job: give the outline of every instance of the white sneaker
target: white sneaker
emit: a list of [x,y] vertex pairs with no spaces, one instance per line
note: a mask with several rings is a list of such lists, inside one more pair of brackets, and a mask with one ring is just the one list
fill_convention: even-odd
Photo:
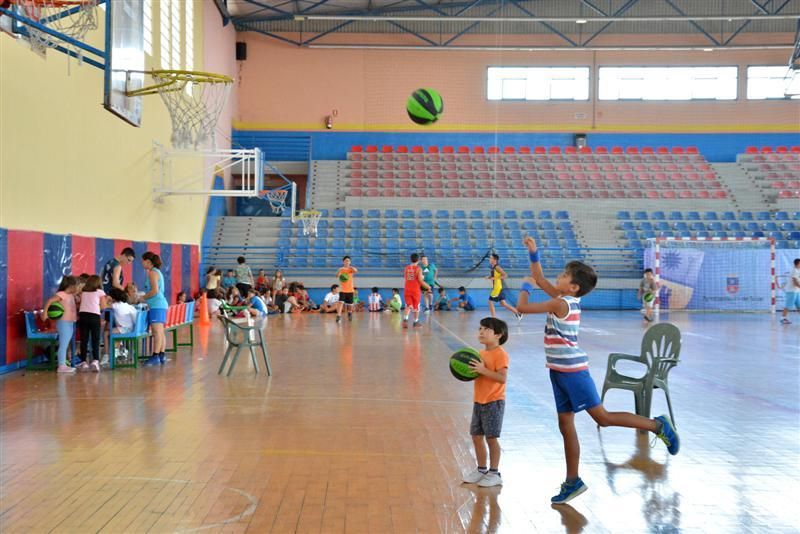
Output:
[[100,366],[98,361],[97,360],[93,360],[89,366],[91,371],[94,372],[100,372]]
[[483,478],[488,474],[476,469],[464,476],[462,480],[464,483],[473,484],[477,483],[483,479]]
[[110,358],[109,354],[103,354],[101,359],[99,365],[103,367],[107,367],[109,366]]
[[67,365],[59,365],[57,368],[57,373],[69,374],[73,374],[76,372],[74,368],[66,366]]
[[499,472],[487,472],[476,484],[480,487],[490,487],[502,485],[503,483],[502,479]]
[[782,318],[780,322],[782,323],[780,324],[791,324],[791,321],[787,318]]

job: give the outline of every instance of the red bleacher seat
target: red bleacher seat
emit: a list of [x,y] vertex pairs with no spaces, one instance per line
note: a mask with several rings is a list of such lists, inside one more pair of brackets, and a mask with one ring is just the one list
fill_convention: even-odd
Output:
[[688,146],[690,147],[686,147],[686,154],[694,155],[698,155],[699,153],[699,149],[695,146]]
[[362,190],[359,188],[351,188],[349,193],[351,197],[352,196],[362,196]]
[[792,146],[791,149],[791,153],[800,153],[800,146]]
[[759,152],[758,148],[755,146],[747,146],[745,152],[748,154],[758,154]]
[[591,148],[587,146],[584,146],[579,149],[579,153],[582,154],[592,154],[592,150]]
[[624,154],[624,151],[622,147],[616,146],[614,147],[612,147],[611,152],[613,154]]
[[662,147],[657,147],[656,152],[658,154],[665,154],[663,155],[669,154],[669,150],[667,147],[661,146]]
[[[522,147],[520,147],[519,152],[521,154],[530,154],[531,152],[531,151],[530,147],[524,146]],[[796,148],[800,148],[800,147],[796,147]]]
[[594,149],[595,154],[608,154],[609,152],[606,146],[599,146]]
[[625,152],[628,154],[639,154],[639,150],[638,147],[632,146],[630,146],[626,148]]
[[674,146],[671,150],[672,154],[684,154],[684,150],[683,147],[678,146]]
[[451,146],[443,146],[442,149],[442,153],[447,154],[453,154],[454,152],[454,148]]
[[456,198],[460,197],[460,192],[456,189],[448,189],[445,195],[449,198]]
[[422,146],[413,146],[411,150],[411,152],[415,154],[419,154],[424,153],[424,150]]
[[408,152],[408,147],[404,145],[400,145],[396,147],[396,152],[403,154],[407,154]]
[[784,154],[789,152],[788,147],[784,146],[778,146],[777,148],[776,146],[775,152],[780,154]]
[[384,153],[389,153],[393,152],[393,146],[389,145],[383,145],[381,148],[381,152]]
[[641,151],[642,154],[654,154],[655,152],[653,148],[651,147],[643,147]]
[[515,154],[516,152],[515,148],[514,147],[506,146],[508,147],[504,147],[503,152],[505,154]]
[[760,152],[763,154],[768,154],[773,152],[773,151],[772,147],[766,146],[762,146]]
[[534,149],[534,153],[537,154],[546,154],[547,152],[545,147],[541,146],[536,146]]
[[350,148],[350,152],[355,152],[359,153],[363,151],[363,147],[360,145],[355,145]]
[[459,146],[457,150],[458,153],[461,154],[469,154],[470,150],[469,151],[469,147],[463,146]]
[[495,146],[490,146],[488,149],[488,153],[491,154],[499,154],[500,150],[499,147]]
[[472,153],[475,154],[485,154],[485,150],[484,147],[480,146],[475,146],[474,148],[473,146]]
[[716,190],[712,191],[712,196],[717,199],[723,199],[727,198],[727,194],[726,191],[719,189],[721,190]]
[[577,147],[573,146],[567,146],[566,148],[565,146],[564,153],[567,154],[577,154]]
[[366,148],[366,152],[371,153],[376,153],[378,150],[377,146],[372,145],[368,145]]
[[431,154],[438,154],[439,152],[439,147],[437,146],[429,146],[427,150],[428,153]]
[[560,154],[561,152],[561,148],[557,146],[551,146],[549,149],[549,154]]
[[667,190],[662,192],[662,198],[667,199],[675,199],[676,197],[675,191],[671,190]]

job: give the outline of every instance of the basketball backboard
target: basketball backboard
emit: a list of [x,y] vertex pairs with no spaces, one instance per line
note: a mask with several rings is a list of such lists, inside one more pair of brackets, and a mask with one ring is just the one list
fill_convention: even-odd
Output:
[[125,93],[129,89],[140,89],[144,84],[145,52],[144,47],[144,0],[115,0],[111,2],[106,2],[106,47],[108,58],[105,73],[104,107],[108,110],[134,126],[140,126],[142,115],[142,96],[127,97]]

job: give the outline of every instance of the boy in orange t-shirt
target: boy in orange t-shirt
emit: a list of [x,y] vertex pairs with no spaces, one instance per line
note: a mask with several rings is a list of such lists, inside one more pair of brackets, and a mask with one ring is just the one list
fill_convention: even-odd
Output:
[[[474,403],[470,431],[475,449],[477,464],[476,470],[464,476],[463,482],[485,487],[503,485],[499,470],[500,448],[498,440],[501,432],[505,401],[505,387],[509,358],[507,353],[501,346],[508,340],[508,328],[505,322],[495,318],[488,317],[481,320],[478,335],[478,341],[485,346],[480,352],[481,361],[471,361],[470,365],[479,375],[474,382]],[[489,468],[487,469],[487,461],[486,443],[489,449]]]
[[[354,304],[354,275],[359,271],[351,265],[351,260],[350,256],[344,256],[342,261],[343,265],[337,272],[336,276],[339,280],[341,285],[338,305],[336,323],[340,322],[343,308],[346,307],[348,316],[348,320],[352,321],[352,315]],[[347,280],[342,280],[342,275],[347,275]]]

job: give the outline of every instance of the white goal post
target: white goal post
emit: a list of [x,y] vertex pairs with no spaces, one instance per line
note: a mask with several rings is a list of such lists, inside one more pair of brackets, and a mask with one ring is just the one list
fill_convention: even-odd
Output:
[[656,315],[662,310],[765,312],[776,313],[775,240],[767,237],[747,238],[704,238],[698,237],[649,239],[650,247],[645,250],[645,266],[653,269],[656,281],[659,285],[655,303]]

